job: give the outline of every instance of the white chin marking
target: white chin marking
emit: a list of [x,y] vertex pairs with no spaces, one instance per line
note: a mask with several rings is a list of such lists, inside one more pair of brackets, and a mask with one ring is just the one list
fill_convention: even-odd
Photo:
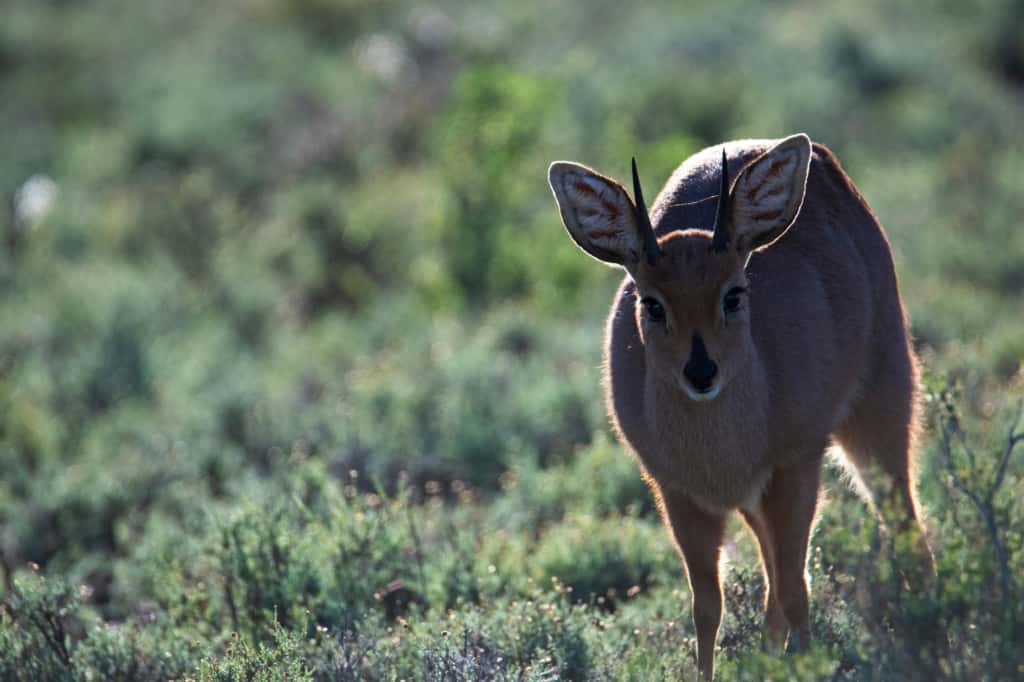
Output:
[[719,394],[721,386],[719,383],[715,385],[707,391],[703,392],[699,392],[687,383],[683,382],[683,389],[690,399],[696,402],[701,402],[713,400]]

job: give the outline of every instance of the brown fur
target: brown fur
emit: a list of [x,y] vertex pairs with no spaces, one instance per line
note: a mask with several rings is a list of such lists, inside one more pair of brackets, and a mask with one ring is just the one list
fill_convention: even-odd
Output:
[[[731,168],[739,170],[733,192],[747,203],[733,207],[735,247],[716,254],[709,249],[715,202],[698,201],[717,191],[722,146],[703,151],[682,164],[656,199],[650,215],[663,254],[652,267],[638,257],[637,243],[589,245],[587,234],[600,229],[600,216],[588,215],[581,223],[569,208],[580,198],[567,194],[559,183],[590,169],[560,162],[549,173],[567,228],[581,248],[606,261],[605,248],[625,254],[614,259],[630,272],[617,292],[607,324],[604,386],[609,412],[621,441],[635,454],[684,559],[692,591],[699,668],[709,680],[713,674],[713,649],[723,607],[717,566],[728,512],[738,509],[759,543],[766,582],[765,639],[780,646],[790,633],[795,648],[809,645],[808,596],[805,573],[808,539],[815,518],[823,453],[836,440],[874,498],[887,520],[897,530],[919,529],[913,482],[913,451],[918,373],[887,239],[879,223],[829,150],[799,135],[776,146],[765,140],[726,143]],[[718,367],[719,393],[712,399],[697,402],[684,392],[682,373],[696,332]],[[741,312],[727,316],[722,309],[722,294],[735,286],[747,288]],[[616,218],[633,206],[622,187],[613,182],[601,198],[614,204]],[[667,320],[662,325],[647,318],[639,299],[651,296],[663,305]],[[930,566],[931,556],[921,541],[922,560]],[[786,146],[789,158],[768,158]],[[769,164],[745,175],[760,159]]]

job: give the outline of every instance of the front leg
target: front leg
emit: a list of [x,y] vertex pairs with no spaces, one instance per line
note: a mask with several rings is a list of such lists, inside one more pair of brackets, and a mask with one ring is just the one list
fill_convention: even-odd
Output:
[[714,667],[714,648],[722,612],[722,594],[719,575],[719,556],[725,530],[726,520],[724,515],[709,513],[698,506],[684,494],[666,489],[662,489],[659,496],[664,520],[671,530],[684,560],[691,590],[693,619],[698,641],[697,651],[698,669],[707,680],[713,679]]

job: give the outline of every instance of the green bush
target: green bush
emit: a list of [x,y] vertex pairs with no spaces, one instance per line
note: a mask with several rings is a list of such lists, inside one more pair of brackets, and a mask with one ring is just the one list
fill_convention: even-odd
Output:
[[1021,163],[1019,0],[928,4],[909,12],[875,0],[823,8],[813,3],[563,3],[545,7],[489,1],[436,4],[261,0],[241,3],[7,0],[0,30],[0,124],[5,132],[0,180],[0,679],[687,679],[695,676],[694,637],[685,574],[635,464],[609,430],[600,389],[602,324],[621,271],[597,266],[565,237],[544,175],[552,159],[576,159],[626,181],[635,155],[650,198],[682,158],[722,139],[806,133],[834,149],[886,228],[928,383],[919,477],[939,572],[928,589],[903,589],[914,568],[834,471],[825,476],[831,494],[811,543],[813,651],[784,657],[760,651],[762,582],[753,545],[739,523],[730,524],[724,553],[726,614],[719,639],[719,676],[726,679],[1012,679],[1020,676],[1022,522],[1020,424],[1014,428],[1024,357]]

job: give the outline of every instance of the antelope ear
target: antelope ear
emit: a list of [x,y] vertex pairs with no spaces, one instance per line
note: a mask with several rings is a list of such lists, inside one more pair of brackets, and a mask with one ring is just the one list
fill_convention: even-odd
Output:
[[731,224],[734,231],[736,250],[748,252],[768,246],[782,236],[797,218],[804,199],[811,152],[811,142],[805,134],[798,134],[787,138],[748,164],[740,173],[731,192]]
[[571,238],[587,253],[597,259],[609,264],[621,265],[630,270],[639,262],[644,246],[637,219],[635,206],[624,188],[618,182],[582,165],[558,160],[549,166],[548,180],[557,201],[563,222]]

